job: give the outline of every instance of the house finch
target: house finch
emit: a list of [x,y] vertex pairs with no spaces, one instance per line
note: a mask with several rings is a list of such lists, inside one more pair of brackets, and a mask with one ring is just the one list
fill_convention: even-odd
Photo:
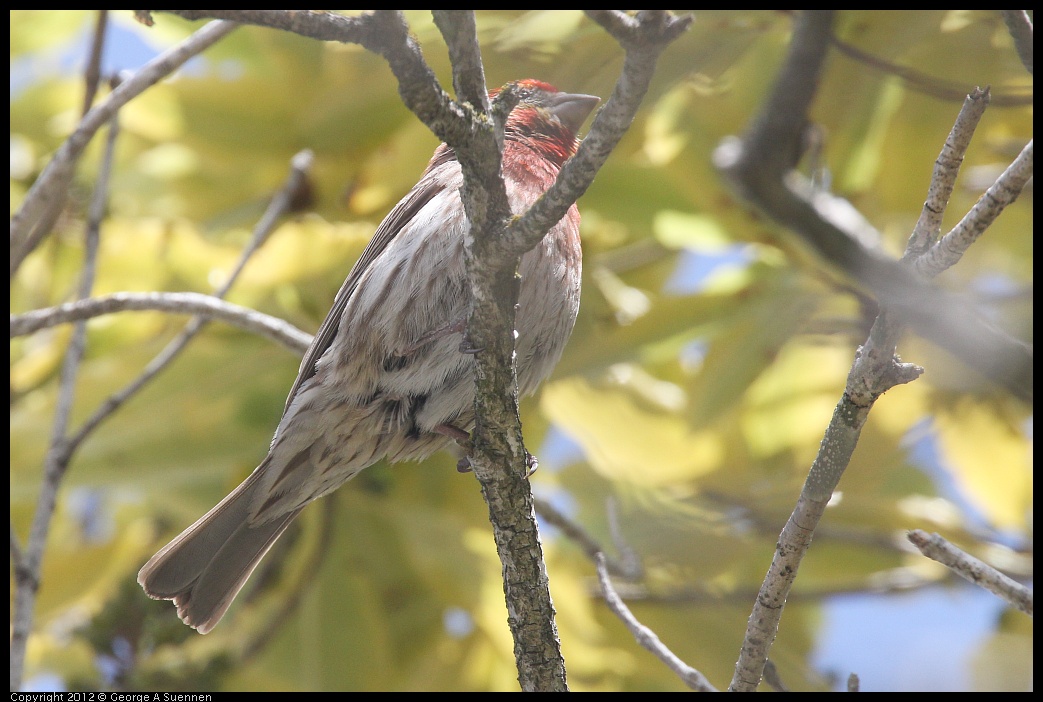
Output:
[[[253,472],[220,503],[153,556],[139,571],[138,581],[151,598],[174,600],[181,620],[205,634],[217,624],[265,553],[307,504],[331,492],[377,461],[420,460],[467,434],[474,425],[473,356],[463,338],[471,303],[464,261],[464,238],[469,225],[459,194],[464,179],[453,149],[442,143],[417,184],[388,214],[346,279],[304,357],[267,456]],[[516,347],[518,384],[521,395],[533,393],[558,361],[575,322],[580,298],[581,258],[578,210],[574,204],[536,247],[521,257]],[[505,123],[503,174],[512,211],[524,212],[552,185],[562,164],[577,151],[577,131],[597,103],[597,96],[564,93],[538,80],[519,81],[520,100]]]

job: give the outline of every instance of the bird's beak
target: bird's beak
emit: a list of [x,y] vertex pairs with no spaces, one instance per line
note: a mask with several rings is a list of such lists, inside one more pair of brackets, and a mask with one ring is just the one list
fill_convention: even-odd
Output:
[[552,97],[549,107],[550,112],[566,127],[574,133],[578,133],[580,127],[600,101],[600,97],[582,94],[559,93]]

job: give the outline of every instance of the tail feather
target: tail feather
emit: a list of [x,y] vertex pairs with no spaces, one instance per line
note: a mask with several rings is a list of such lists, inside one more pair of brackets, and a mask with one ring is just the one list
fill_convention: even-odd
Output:
[[269,522],[257,524],[250,524],[250,509],[257,475],[256,471],[215,507],[169,543],[147,562],[138,573],[138,582],[151,598],[173,600],[182,621],[205,634],[217,624],[262,558],[301,510],[294,510]]

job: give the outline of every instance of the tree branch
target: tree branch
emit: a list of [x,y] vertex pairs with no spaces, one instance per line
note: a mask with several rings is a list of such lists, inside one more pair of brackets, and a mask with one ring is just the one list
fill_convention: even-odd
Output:
[[[62,364],[51,436],[43,466],[43,477],[25,548],[21,553],[21,561],[15,569],[17,576],[12,619],[11,648],[11,690],[20,690],[26,649],[31,628],[45,547],[57,502],[58,491],[69,465],[68,454],[65,449],[66,436],[71,416],[77,379],[86,347],[86,322],[80,321],[76,325]],[[109,119],[109,130],[93,196],[89,206],[85,233],[84,262],[77,295],[81,300],[89,297],[96,277],[101,222],[105,213],[115,143],[119,129],[116,114]],[[12,530],[12,543],[16,540]]]
[[[468,339],[483,352],[475,355],[476,419],[472,438],[471,463],[489,508],[497,546],[504,569],[504,586],[523,690],[565,688],[564,666],[548,671],[546,666],[526,669],[529,661],[557,661],[560,657],[556,628],[536,522],[533,517],[533,500],[527,479],[531,459],[524,446],[518,413],[514,342],[514,314],[519,286],[515,275],[520,255],[538,243],[589,185],[596,172],[631,121],[651,79],[657,57],[669,40],[659,40],[662,25],[678,26],[659,12],[638,16],[641,35],[650,38],[648,44],[629,48],[613,99],[618,103],[613,111],[628,117],[612,126],[597,117],[588,136],[578,155],[565,164],[555,183],[529,211],[512,220],[501,173],[496,136],[479,128],[478,138],[468,146],[453,144],[465,174],[463,199],[472,227],[464,248],[474,304],[468,324]],[[527,656],[521,653],[526,645],[532,653]],[[539,679],[539,688],[527,683]],[[584,169],[577,173],[576,162]]]
[[620,558],[609,557],[605,552],[602,545],[581,525],[566,516],[546,500],[534,496],[534,507],[543,520],[561,530],[564,535],[578,545],[592,562],[596,562],[596,557],[600,554],[604,561],[609,573],[631,580],[643,577],[643,568],[637,555],[625,544],[616,543],[617,549],[622,553]]
[[1029,74],[1033,74],[1033,24],[1026,11],[1022,10],[1006,10],[1000,11],[1010,34],[1014,41],[1016,52]]
[[[864,346],[857,351],[843,395],[836,407],[796,505],[780,535],[774,557],[754,605],[729,690],[750,692],[757,688],[791,588],[820,519],[852,455],[869,412],[878,397],[892,387],[915,380],[923,371],[917,366],[901,362],[893,355],[903,322],[913,323],[920,331],[1000,381],[1020,397],[1032,396],[1024,380],[1031,377],[1031,352],[978,320],[970,320],[951,297],[926,286],[898,262],[891,261],[862,244],[871,228],[847,202],[807,187],[793,169],[800,157],[800,140],[829,45],[832,17],[828,11],[804,11],[798,16],[790,51],[766,105],[742,140],[733,140],[720,146],[714,158],[738,191],[778,221],[800,232],[829,259],[874,289],[884,306]],[[935,169],[925,209],[910,240],[905,260],[915,266],[925,252],[929,253],[968,143],[986,102],[979,93],[968,97]],[[1024,167],[1012,170],[1023,176]],[[1002,357],[1001,364],[988,363]]]
[[958,224],[930,249],[918,257],[915,263],[915,270],[926,277],[933,277],[955,264],[969,248],[993,223],[1006,207],[1015,201],[1033,174],[1033,143],[1031,140],[1016,158],[987,190]]
[[[314,156],[310,150],[304,150],[295,155],[291,161],[291,171],[283,185],[273,198],[256,226],[249,242],[226,280],[214,293],[214,298],[223,299],[236,281],[248,262],[268,238],[282,217],[308,200],[310,189],[308,178]],[[67,442],[67,451],[72,452],[103,422],[175,360],[191,341],[209,323],[209,317],[197,315],[187,323],[180,333],[154,358],[146,365],[139,376],[103,401]],[[306,349],[312,338],[281,320],[270,316],[266,321],[284,340],[271,336],[267,337],[278,342],[296,344],[307,337]],[[254,325],[258,318],[249,315],[244,321]],[[247,331],[258,331],[252,325]]]
[[[888,75],[896,76],[912,90],[936,99],[953,102],[961,101],[968,92],[968,85],[923,74],[908,67],[897,64],[862,50],[851,44],[834,37],[833,44],[841,53],[856,61]],[[993,104],[999,107],[1015,107],[1030,106],[1034,103],[1031,87],[1020,87],[1016,86],[1004,92],[995,93]]]
[[107,98],[88,111],[75,130],[62,145],[29,190],[11,221],[11,275],[13,276],[24,259],[48,232],[36,231],[47,211],[64,201],[77,161],[96,131],[112,117],[119,108],[233,30],[237,25],[223,22],[215,22],[207,25],[178,44],[150,61],[116,88]]
[[909,531],[907,536],[909,541],[920,550],[923,555],[944,565],[961,577],[995,594],[1017,609],[1031,616],[1033,615],[1033,591],[1017,582],[985,563],[961,550],[937,534],[928,534],[920,529]]
[[692,690],[707,692],[714,692],[718,691],[700,671],[688,665],[669,649],[650,628],[641,624],[617,594],[612,585],[603,554],[598,553],[596,557],[597,572],[604,600],[611,610],[624,624],[640,645],[654,654]]
[[87,63],[84,73],[85,81],[84,99],[81,114],[81,118],[86,115],[94,101],[101,78],[101,73],[100,69],[105,40],[108,16],[108,10],[98,10],[98,14]]
[[247,331],[256,333],[280,344],[295,353],[303,354],[310,343],[310,336],[282,320],[235,304],[225,302],[213,296],[197,293],[115,293],[109,295],[82,300],[11,316],[11,338],[26,335],[45,328],[123,311],[161,311],[179,314],[193,314],[219,320]]
[[689,16],[677,17],[665,11],[643,11],[632,17],[616,11],[585,11],[614,37],[626,51],[623,68],[612,95],[596,116],[576,155],[564,165],[554,185],[525,213],[510,225],[503,240],[501,257],[517,256],[535,246],[550,227],[564,216],[571,204],[584,194],[596,175],[633,121],[651,82],[658,58],[662,51],[691,25],[693,18]]
[[881,236],[846,200],[814,188],[796,171],[810,108],[831,40],[832,13],[828,11],[806,11],[798,14],[790,52],[768,99],[744,137],[725,140],[714,153],[715,162],[739,194],[781,224],[803,237],[820,255],[872,290],[883,307],[898,319],[1022,399],[1031,402],[1033,357],[1026,345],[993,327],[964,299],[931,286],[875,247]]
[[928,194],[908,244],[904,261],[917,258],[929,250],[938,240],[943,215],[949,203],[964,156],[976,129],[990,102],[990,90],[975,89],[964,101],[962,108],[935,164],[928,190]]
[[473,11],[432,10],[434,20],[446,42],[453,70],[453,82],[457,102],[470,104],[477,114],[489,114],[490,106],[484,72],[477,36],[477,28]]
[[436,11],[435,21],[446,40],[454,63],[454,81],[459,101],[453,101],[438,84],[399,12],[378,11],[351,18],[316,13],[273,11],[176,11],[186,18],[218,17],[285,29],[316,38],[358,43],[384,57],[396,78],[404,103],[439,137],[454,149],[465,176],[462,198],[471,228],[465,250],[474,306],[468,325],[469,340],[482,352],[476,355],[476,420],[470,462],[482,486],[504,570],[504,585],[522,689],[565,689],[565,677],[528,484],[529,457],[524,448],[518,416],[514,362],[514,302],[517,292],[514,274],[519,256],[534,246],[586,188],[630,122],[648,86],[659,53],[686,28],[690,20],[674,18],[664,11],[642,11],[633,17],[613,16],[613,30],[628,53],[614,97],[615,124],[592,128],[591,144],[562,175],[531,215],[521,215],[523,237],[506,228],[512,217],[501,173],[502,120],[511,101],[509,90],[492,108],[493,120],[486,118],[488,106],[481,73],[464,74],[481,65],[471,13]]

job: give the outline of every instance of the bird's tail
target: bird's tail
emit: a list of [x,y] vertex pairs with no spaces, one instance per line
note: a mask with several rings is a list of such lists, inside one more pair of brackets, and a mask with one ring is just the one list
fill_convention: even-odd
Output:
[[260,483],[256,478],[260,471],[256,471],[214,508],[156,553],[138,572],[138,582],[151,598],[173,600],[182,621],[204,634],[209,632],[219,621],[262,558],[300,511],[295,510],[264,523],[250,524],[250,511],[253,495]]

